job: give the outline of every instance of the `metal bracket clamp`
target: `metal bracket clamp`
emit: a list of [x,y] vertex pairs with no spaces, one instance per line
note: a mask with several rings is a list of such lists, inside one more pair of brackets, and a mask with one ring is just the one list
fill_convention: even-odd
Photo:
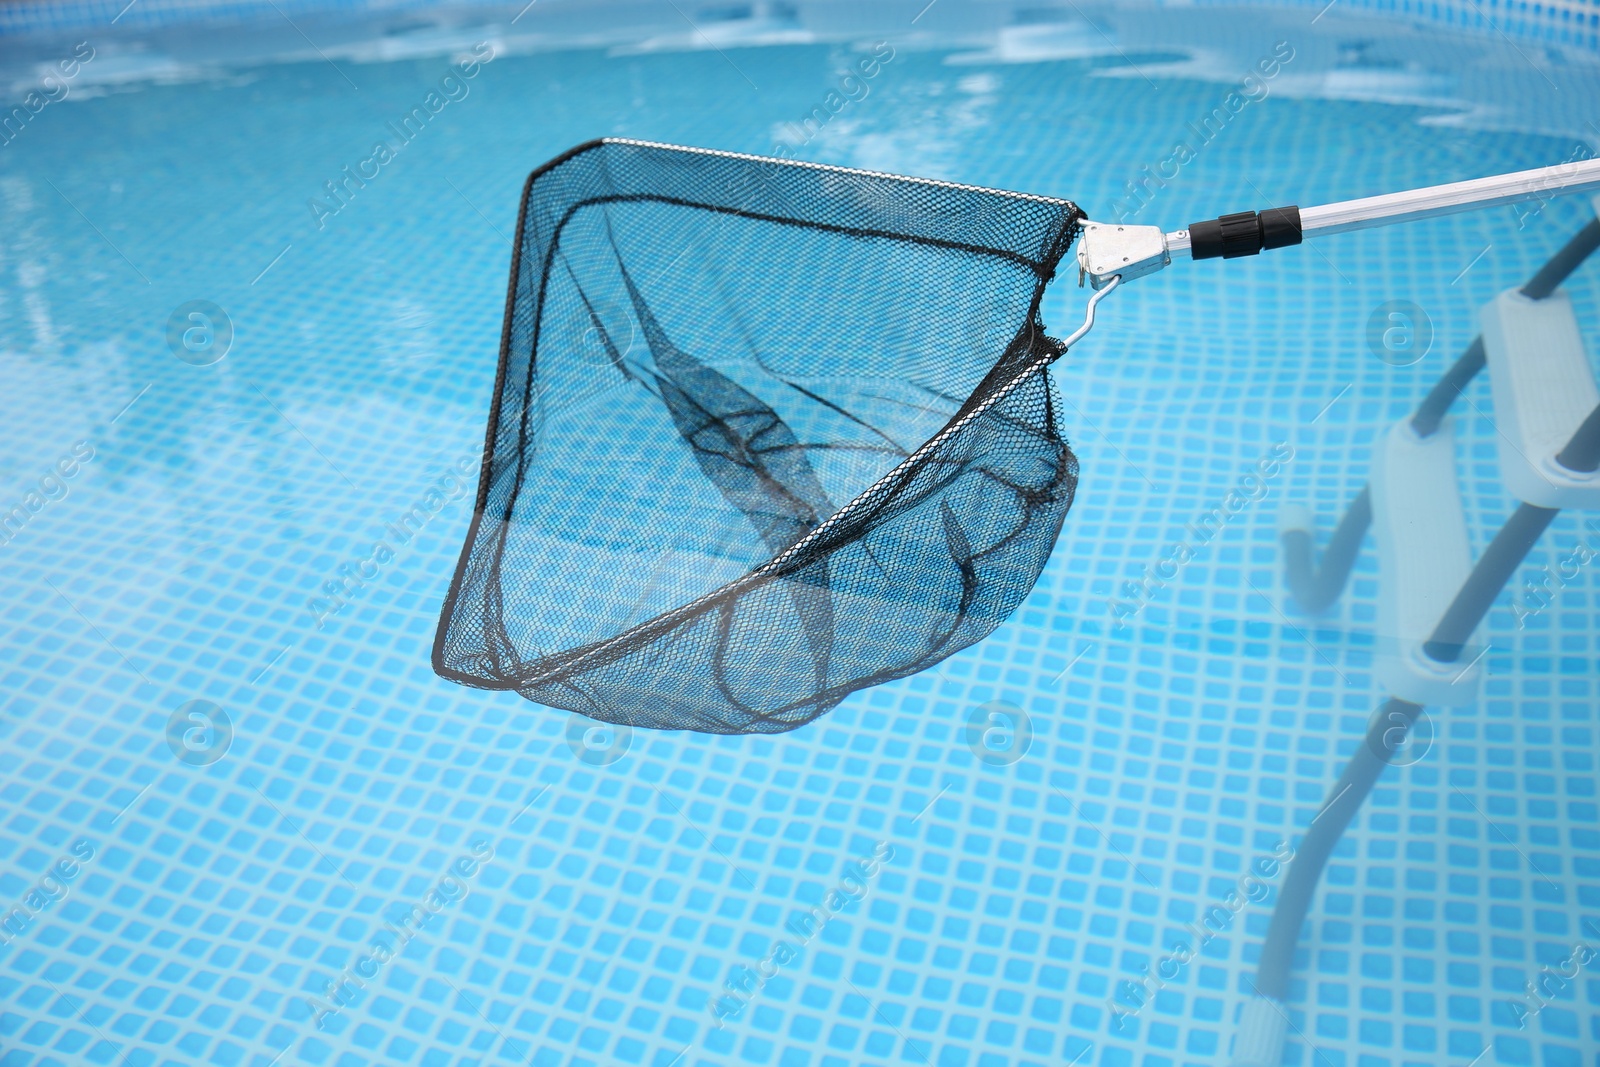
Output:
[[1099,290],[1109,285],[1114,277],[1121,276],[1124,281],[1156,273],[1171,263],[1171,257],[1166,236],[1159,227],[1131,225],[1086,221],[1082,225],[1077,251],[1080,274],[1080,286],[1086,276],[1094,289]]

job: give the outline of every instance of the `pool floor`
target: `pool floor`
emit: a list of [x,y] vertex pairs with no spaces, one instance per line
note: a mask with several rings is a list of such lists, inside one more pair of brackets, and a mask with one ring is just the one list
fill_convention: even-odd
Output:
[[[1311,619],[1285,598],[1275,523],[1286,504],[1313,508],[1322,538],[1366,481],[1374,445],[1474,338],[1482,304],[1525,279],[1595,213],[1582,197],[1336,237],[1248,262],[1185,264],[1112,293],[1092,334],[1053,370],[1083,476],[1056,550],[1030,598],[991,638],[917,676],[858,693],[809,727],[774,737],[626,731],[435,677],[428,654],[468,521],[495,368],[518,196],[529,170],[583,140],[608,135],[765,153],[1047,194],[1167,229],[1249,206],[1323,202],[1559,162],[1596,149],[1600,64],[1511,39],[1406,30],[1320,7],[1017,11],[944,1],[846,15],[836,32],[809,9],[659,11],[633,29],[598,14],[460,10],[445,26],[306,24],[310,52],[213,60],[197,30],[85,34],[96,54],[0,153],[0,515],[18,515],[0,541],[0,965],[0,1064],[434,1064],[1040,1067],[1224,1065],[1272,904],[1251,901],[1177,968],[1162,962],[1256,861],[1303,833],[1378,705],[1377,570],[1370,538],[1339,604]],[[1594,567],[1569,565],[1600,528],[1571,510],[1556,519],[1477,635],[1486,677],[1475,705],[1428,712],[1426,741],[1384,779],[1332,862],[1300,943],[1286,1063],[1340,1067],[1600,1063],[1600,983],[1583,967],[1531,1015],[1516,999],[1600,936],[1600,823],[1596,807],[1600,608]],[[1475,553],[1510,514],[1486,380],[1454,409],[1459,475]],[[801,145],[800,122],[881,41],[893,58]],[[1278,461],[1260,496],[1202,537],[1194,526],[1268,456]],[[1600,342],[1600,262],[1567,284],[1591,354]],[[1372,341],[1396,301],[1428,340],[1414,362]],[[1075,326],[1087,291],[1060,277],[1043,307],[1053,333]],[[74,48],[9,42],[15,86]],[[1187,539],[1194,558],[1132,599],[1126,589]],[[1249,98],[1207,139],[1197,129],[1241,87]],[[971,745],[972,728],[1023,721],[1029,732]],[[1286,46],[1277,75],[1248,88],[1245,73]],[[1159,967],[1164,978],[1141,1008],[1126,990]]]

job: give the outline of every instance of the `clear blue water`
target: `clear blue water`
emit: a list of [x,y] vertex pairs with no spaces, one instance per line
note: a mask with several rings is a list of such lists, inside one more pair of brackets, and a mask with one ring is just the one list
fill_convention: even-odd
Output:
[[[861,51],[887,40],[893,60],[795,156],[1069,197],[1103,218],[1281,40],[1295,57],[1135,215],[1166,227],[1265,202],[1313,203],[1551,163],[1593,146],[1600,71],[1592,59],[1490,36],[1461,39],[1309,8],[1095,12],[1096,23],[944,0],[912,24],[918,5],[753,22],[686,7],[631,23],[564,10],[453,17],[452,26],[321,24],[133,38],[94,34],[96,58],[0,152],[0,507],[28,513],[0,550],[0,900],[15,918],[0,950],[0,1064],[935,1064],[939,1066],[1223,1064],[1271,904],[1250,904],[1123,1029],[1113,1029],[1107,998],[1155,965],[1201,907],[1224,899],[1248,864],[1304,829],[1384,693],[1372,675],[1377,574],[1370,540],[1341,605],[1318,620],[1298,616],[1282,596],[1274,522],[1284,504],[1311,505],[1325,531],[1366,479],[1373,444],[1477,333],[1476,308],[1526,277],[1593,213],[1581,197],[1338,238],[1247,263],[1186,265],[1114,293],[1095,332],[1056,371],[1084,478],[1055,554],[1029,601],[992,638],[918,677],[858,694],[812,726],[776,738],[593,734],[582,719],[435,678],[428,647],[470,514],[451,470],[477,456],[494,373],[516,203],[528,170],[577,142],[608,134],[764,153],[830,92]],[[1587,972],[1521,1029],[1509,999],[1599,931],[1600,847],[1595,799],[1600,603],[1591,566],[1519,629],[1508,590],[1482,630],[1488,675],[1476,705],[1433,714],[1435,743],[1386,778],[1336,857],[1303,939],[1286,1063],[1592,1065],[1600,1048],[1600,982]],[[1295,458],[1122,628],[1108,603],[1267,454],[1287,446]],[[1514,507],[1496,472],[1493,408],[1481,380],[1457,412],[1459,470],[1476,551]],[[482,40],[495,56],[333,215],[309,206]],[[882,870],[719,1028],[707,1007],[877,849]],[[1418,363],[1378,359],[1367,340],[1374,309],[1398,299],[1418,306],[1433,337]],[[14,98],[74,41],[10,41],[2,54]],[[1516,588],[1572,552],[1585,516],[1564,512],[1516,578]],[[374,962],[368,945],[436,892],[437,911],[392,960]],[[1592,353],[1600,330],[1600,266],[1569,283]],[[1002,729],[981,760],[967,741],[975,714],[1031,723],[1026,751]],[[1058,333],[1078,320],[1084,293],[1060,280],[1045,310]],[[430,517],[403,541],[388,528],[420,504]]]

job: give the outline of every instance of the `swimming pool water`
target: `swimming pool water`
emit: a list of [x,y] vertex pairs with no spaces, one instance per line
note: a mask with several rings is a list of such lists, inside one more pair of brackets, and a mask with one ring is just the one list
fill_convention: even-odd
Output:
[[[1372,675],[1377,572],[1370,540],[1344,598],[1325,618],[1299,616],[1282,594],[1274,523],[1283,504],[1313,506],[1324,533],[1366,479],[1373,445],[1476,334],[1478,306],[1523,280],[1594,213],[1581,197],[1329,239],[1250,262],[1186,264],[1112,294],[1094,331],[1055,370],[1083,480],[1053,558],[1026,604],[990,639],[919,676],[858,694],[807,728],[772,738],[595,732],[592,722],[434,677],[428,649],[466,526],[494,370],[517,199],[528,170],[578,142],[606,134],[802,158],[1069,197],[1100,218],[1134,206],[1128,183],[1163,176],[1131,218],[1168,227],[1268,202],[1310,204],[1557,162],[1600,147],[1600,67],[1592,57],[1488,34],[1460,38],[1319,8],[1018,8],[947,1],[896,7],[462,9],[378,25],[302,20],[249,32],[198,28],[5,42],[0,78],[18,101],[87,39],[95,53],[0,151],[0,514],[24,510],[0,540],[0,906],[0,1064],[936,1064],[940,1066],[1223,1064],[1271,906],[1253,902],[1120,1027],[1107,1001],[1165,958],[1179,931],[1310,820],[1384,694]],[[1587,969],[1522,1029],[1511,1005],[1526,983],[1600,937],[1600,827],[1595,803],[1600,611],[1593,566],[1581,567],[1518,627],[1517,592],[1595,537],[1582,513],[1562,513],[1480,631],[1488,675],[1475,706],[1430,713],[1432,745],[1386,776],[1331,866],[1301,945],[1287,1063],[1347,1066],[1600,1063],[1600,981]],[[1486,382],[1456,406],[1459,468],[1476,552],[1509,514]],[[1370,323],[1390,301],[1413,304],[1432,341],[1417,363],[1373,351]],[[1190,528],[1270,457],[1263,496],[1203,538]],[[1592,354],[1600,340],[1600,266],[1568,283]],[[1187,537],[1195,558],[1130,605],[1123,587]],[[1084,293],[1058,279],[1044,313],[1057,335],[1081,318]],[[875,48],[890,57],[872,78],[845,86],[844,71]],[[380,961],[369,947],[382,934],[405,948]],[[1272,79],[1244,77],[1288,48]]]

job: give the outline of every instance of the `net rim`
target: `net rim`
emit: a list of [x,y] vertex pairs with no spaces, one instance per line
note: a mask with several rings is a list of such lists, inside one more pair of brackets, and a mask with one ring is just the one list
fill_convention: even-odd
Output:
[[608,144],[668,150],[703,155],[851,175],[864,175],[941,188],[1003,196],[1021,200],[1071,208],[1075,211],[1082,211],[1072,200],[991,187],[902,174],[777,157],[630,138],[606,137],[588,143],[562,157],[562,162],[587,148]]

